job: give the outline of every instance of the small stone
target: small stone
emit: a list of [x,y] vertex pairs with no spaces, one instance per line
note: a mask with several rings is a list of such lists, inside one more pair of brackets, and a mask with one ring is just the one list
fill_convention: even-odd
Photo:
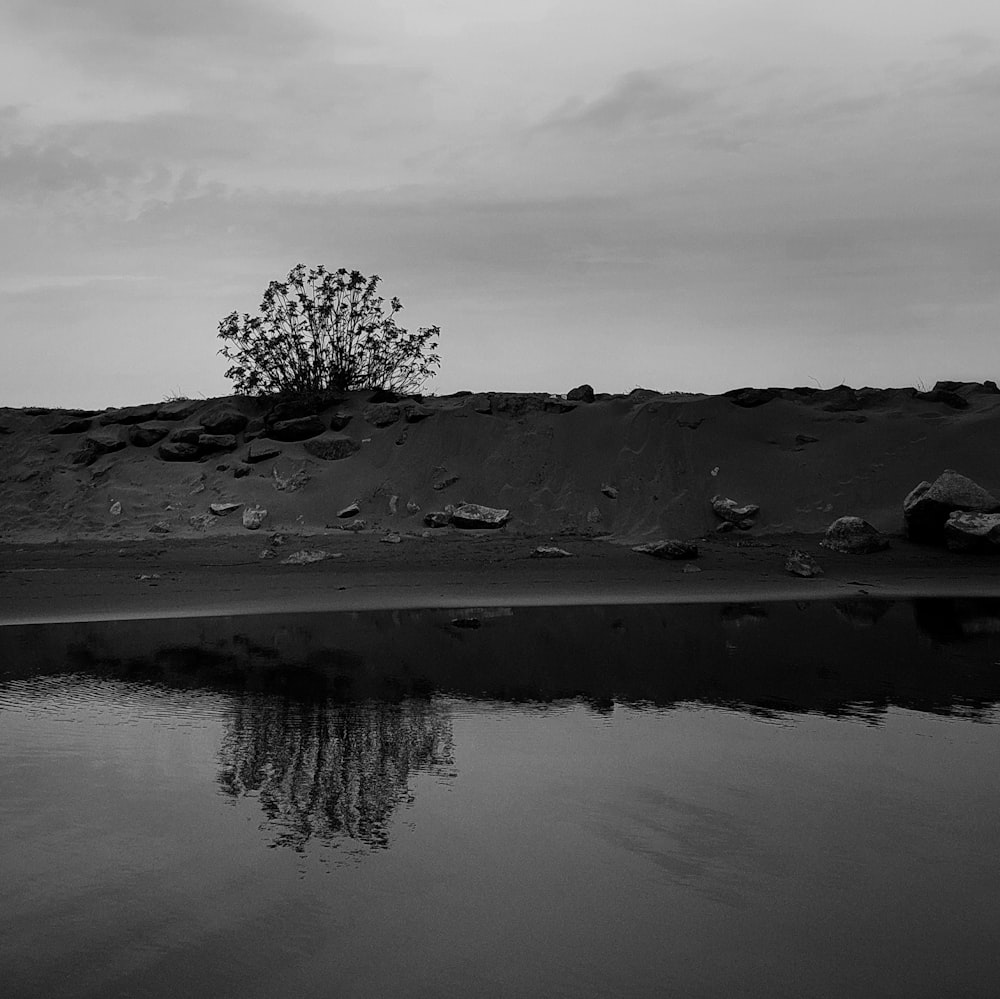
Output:
[[428,527],[435,528],[442,528],[451,525],[451,514],[443,511],[432,511],[424,515],[424,522]]
[[794,549],[789,554],[785,563],[785,570],[791,574],[805,578],[811,578],[822,574],[823,570],[812,557],[805,553]]
[[402,539],[400,535],[396,533],[388,533],[379,540],[383,543],[392,544],[397,544],[401,543]]
[[352,503],[337,512],[337,517],[343,519],[356,517],[360,513],[360,509],[356,501]]
[[390,496],[388,504],[389,510],[390,515],[395,515],[397,512],[399,496],[394,494]]
[[675,539],[665,539],[658,541],[633,546],[632,551],[667,560],[678,560],[698,558],[698,548],[694,543]]
[[363,519],[356,519],[339,527],[342,530],[352,532],[359,532],[366,529],[366,521]]
[[452,619],[451,623],[455,628],[475,630],[481,628],[481,620],[475,617],[461,617]]
[[441,491],[458,482],[460,477],[454,473],[448,473],[439,478],[432,484],[432,488],[436,491]]
[[322,550],[307,550],[303,549],[292,553],[282,560],[280,564],[287,565],[300,565],[311,564],[325,560],[334,556],[329,552]]
[[189,525],[198,530],[206,530],[215,524],[218,519],[215,515],[209,513],[195,514],[189,518]]
[[280,456],[282,452],[281,449],[271,447],[255,448],[250,446],[243,460],[248,464],[256,464]]
[[217,516],[224,516],[240,508],[243,504],[230,502],[222,503],[211,503],[209,507],[210,512]]
[[113,516],[120,516],[122,512],[122,505],[120,501],[114,501],[109,509],[109,513]]
[[267,510],[259,506],[255,505],[244,510],[242,517],[242,522],[244,527],[249,530],[258,530],[262,525],[268,514]]
[[601,493],[610,499],[617,499],[618,495],[618,489],[614,486],[605,482],[601,487]]
[[741,529],[748,529],[742,526],[744,522],[749,520],[759,513],[759,506],[752,504],[739,505],[735,500],[716,495],[709,501],[716,516],[725,521],[733,523]]
[[408,515],[412,516],[420,512],[421,508],[415,501],[411,499],[407,502],[406,506],[406,510]]
[[170,533],[172,527],[165,521],[158,521],[149,527],[148,532],[156,534],[163,534]]
[[535,558],[556,558],[571,557],[572,553],[555,546],[538,546],[532,552],[530,557]]
[[234,478],[242,478],[250,475],[252,471],[251,467],[247,465],[241,465],[234,468],[233,472]]

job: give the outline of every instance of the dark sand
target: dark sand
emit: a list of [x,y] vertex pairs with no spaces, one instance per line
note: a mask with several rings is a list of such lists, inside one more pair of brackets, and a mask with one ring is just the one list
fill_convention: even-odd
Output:
[[[324,535],[288,537],[273,560],[258,557],[270,546],[266,535],[127,542],[81,541],[0,546],[0,624],[317,611],[578,604],[674,603],[833,599],[862,595],[892,599],[923,596],[1000,596],[1000,577],[994,559],[920,546],[896,537],[888,551],[863,556],[840,555],[822,548],[816,535],[714,537],[701,541],[699,558],[688,563],[664,561],[632,552],[629,546],[585,538],[555,539],[573,557],[556,559],[531,558],[536,540],[467,531],[405,537],[400,544],[384,544],[376,537],[336,531]],[[785,572],[784,561],[791,547],[810,552],[823,565],[824,575],[809,580]],[[283,565],[281,559],[300,549],[328,551],[339,556],[309,565]],[[698,566],[699,572],[684,571],[685,565]]]

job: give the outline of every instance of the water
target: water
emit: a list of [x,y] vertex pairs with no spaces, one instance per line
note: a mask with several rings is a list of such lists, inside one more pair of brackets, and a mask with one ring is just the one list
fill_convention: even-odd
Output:
[[0,629],[0,984],[9,997],[540,996],[995,997],[1000,987],[1000,867],[995,858],[1000,825],[1000,604],[988,600],[922,602],[488,610],[209,619]]

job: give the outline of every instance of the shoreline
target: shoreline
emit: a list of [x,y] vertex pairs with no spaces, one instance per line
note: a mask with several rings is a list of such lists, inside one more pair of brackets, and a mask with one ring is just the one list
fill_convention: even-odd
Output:
[[[546,538],[458,533],[405,537],[399,545],[384,545],[377,536],[339,532],[288,536],[275,558],[259,557],[270,546],[267,536],[219,536],[163,541],[79,540],[52,544],[0,544],[0,627],[105,621],[348,612],[513,607],[647,605],[836,600],[1000,597],[1000,576],[989,556],[962,555],[893,538],[890,550],[869,555],[840,555],[819,546],[822,535],[773,535],[699,539],[700,556],[689,563],[659,560],[633,552],[628,544],[582,537]],[[784,559],[792,548],[810,552],[825,571],[815,579],[796,578],[783,569]],[[330,557],[311,565],[284,565],[280,560],[302,549],[327,551]],[[573,553],[571,558],[543,559],[530,557],[538,544],[553,544]]]

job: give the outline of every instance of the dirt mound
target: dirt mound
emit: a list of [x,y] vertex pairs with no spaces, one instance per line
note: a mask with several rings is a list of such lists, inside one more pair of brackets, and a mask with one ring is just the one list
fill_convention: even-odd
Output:
[[[234,398],[135,407],[98,413],[45,409],[0,410],[0,537],[6,540],[87,537],[142,537],[153,531],[180,536],[244,532],[241,515],[214,516],[209,504],[234,503],[267,510],[266,529],[319,530],[337,521],[337,512],[355,502],[368,530],[423,531],[425,514],[469,502],[510,510],[507,533],[606,535],[622,540],[703,535],[719,524],[709,502],[718,495],[761,507],[752,529],[756,533],[819,532],[838,516],[860,516],[883,532],[902,531],[902,500],[916,484],[952,467],[996,493],[1000,485],[991,447],[1000,432],[1000,396],[994,384],[948,382],[921,393],[913,389],[739,389],[721,396],[661,394],[642,389],[625,396],[597,395],[593,402],[541,394],[485,393],[373,402],[370,393],[352,394],[315,413],[275,413],[263,401]],[[220,445],[219,413],[235,446]]]

